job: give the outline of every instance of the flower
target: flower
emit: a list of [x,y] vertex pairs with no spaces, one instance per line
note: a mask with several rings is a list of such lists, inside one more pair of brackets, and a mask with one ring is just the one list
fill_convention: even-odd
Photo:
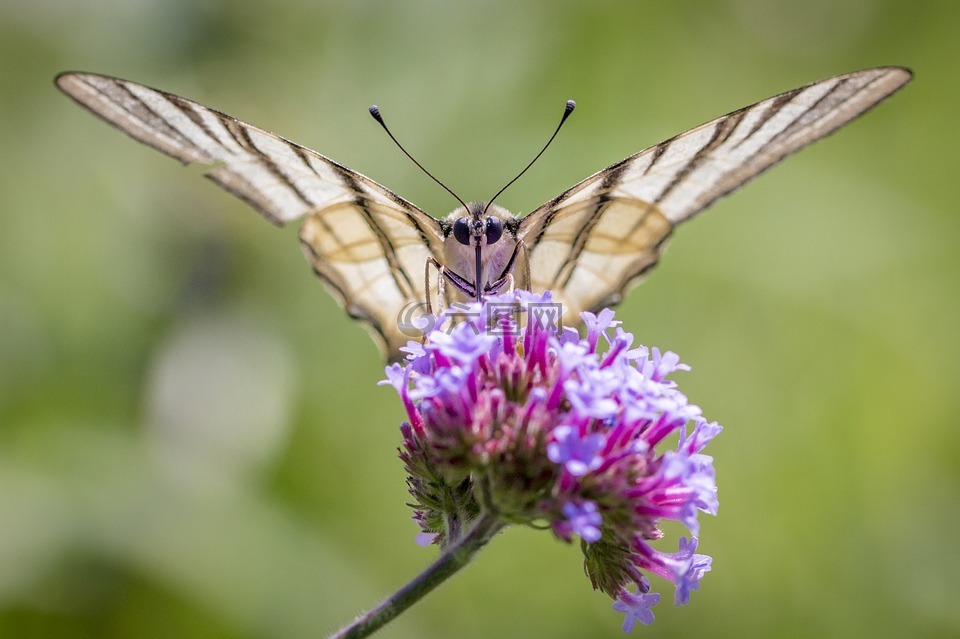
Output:
[[567,472],[575,476],[582,476],[595,469],[602,463],[602,458],[599,453],[605,438],[601,433],[595,433],[584,437],[572,426],[567,425],[558,427],[553,430],[554,441],[547,444],[547,454],[549,459],[554,462],[563,465]]
[[612,607],[616,611],[626,613],[622,628],[625,633],[631,632],[637,621],[647,626],[653,622],[654,616],[650,608],[659,602],[660,597],[659,593],[641,593],[634,594],[623,589]]
[[562,512],[565,519],[555,522],[554,529],[557,535],[569,541],[572,533],[578,535],[587,543],[597,542],[601,536],[601,531],[599,527],[602,523],[602,518],[598,511],[596,503],[591,501],[587,501],[582,504],[578,504],[574,502],[568,502],[562,507]]
[[[709,556],[697,554],[700,512],[716,514],[718,506],[713,459],[701,452],[722,428],[706,420],[670,378],[674,372],[690,370],[674,352],[633,345],[634,337],[622,329],[611,310],[582,314],[586,337],[558,324],[561,309],[549,295],[516,291],[454,308],[441,316],[423,344],[410,343],[405,364],[387,367],[385,382],[399,393],[407,414],[401,451],[422,543],[437,543],[444,549],[458,542],[471,522],[491,515],[503,523],[549,528],[558,539],[568,543],[579,537],[587,574],[593,586],[615,599],[614,609],[625,614],[623,631],[654,621],[651,609],[661,596],[651,591],[646,575],[652,573],[674,584],[676,605],[685,604],[711,566]],[[691,538],[681,537],[676,553],[656,549],[662,519],[677,521],[688,529]]]

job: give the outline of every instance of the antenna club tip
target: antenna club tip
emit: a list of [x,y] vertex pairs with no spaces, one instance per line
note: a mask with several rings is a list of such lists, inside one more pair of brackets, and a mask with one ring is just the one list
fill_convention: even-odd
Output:
[[380,120],[381,118],[379,107],[375,104],[369,107],[369,112],[374,119]]
[[565,109],[566,113],[570,113],[574,110],[576,106],[576,102],[573,100],[567,100]]

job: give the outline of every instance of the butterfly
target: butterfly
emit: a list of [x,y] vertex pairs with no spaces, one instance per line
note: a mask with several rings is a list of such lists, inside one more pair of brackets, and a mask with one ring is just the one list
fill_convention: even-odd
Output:
[[[595,311],[615,304],[657,264],[675,227],[789,155],[855,119],[906,84],[913,74],[900,66],[859,70],[812,83],[729,113],[630,156],[584,179],[520,219],[495,203],[464,203],[443,220],[435,218],[380,184],[316,152],[233,117],[181,97],[125,80],[92,73],[68,72],[57,75],[56,85],[80,104],[130,136],[184,163],[207,165],[206,176],[280,226],[301,219],[300,242],[314,270],[349,315],[367,325],[386,359],[397,360],[411,336],[410,309],[432,308],[429,301],[477,299],[516,284],[535,292],[550,291],[563,308],[563,325],[577,325],[581,311]],[[370,111],[386,129],[375,106]],[[433,284],[430,277],[431,266],[438,272]],[[569,102],[563,120],[574,106]]]

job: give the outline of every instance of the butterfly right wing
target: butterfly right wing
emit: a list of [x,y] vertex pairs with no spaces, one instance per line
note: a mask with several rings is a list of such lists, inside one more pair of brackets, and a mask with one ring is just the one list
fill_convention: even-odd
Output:
[[205,176],[248,203],[277,226],[305,217],[300,238],[309,262],[350,316],[367,324],[386,357],[395,359],[409,337],[400,330],[397,317],[407,305],[422,303],[427,294],[423,274],[427,258],[442,259],[443,235],[438,221],[381,185],[309,149],[223,113],[178,96],[124,80],[96,74],[68,72],[56,77],[58,87],[91,112],[138,140],[186,164],[197,163],[209,166]]
[[795,89],[733,112],[646,149],[595,174],[529,214],[521,222],[519,233],[527,248],[533,291],[550,290],[564,306],[564,323],[576,326],[582,310],[594,311],[619,302],[627,289],[640,282],[658,261],[674,228],[792,153],[825,136],[867,111],[909,81],[912,73],[899,67],[883,67],[848,73]]

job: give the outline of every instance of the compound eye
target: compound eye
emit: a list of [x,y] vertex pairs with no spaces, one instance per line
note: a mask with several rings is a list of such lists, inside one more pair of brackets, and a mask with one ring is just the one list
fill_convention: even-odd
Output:
[[503,231],[502,223],[500,219],[492,216],[486,219],[485,230],[487,245],[495,244],[501,238]]
[[453,234],[456,240],[461,244],[467,246],[469,245],[470,237],[471,233],[470,232],[469,222],[467,218],[461,217],[454,222],[453,229]]

